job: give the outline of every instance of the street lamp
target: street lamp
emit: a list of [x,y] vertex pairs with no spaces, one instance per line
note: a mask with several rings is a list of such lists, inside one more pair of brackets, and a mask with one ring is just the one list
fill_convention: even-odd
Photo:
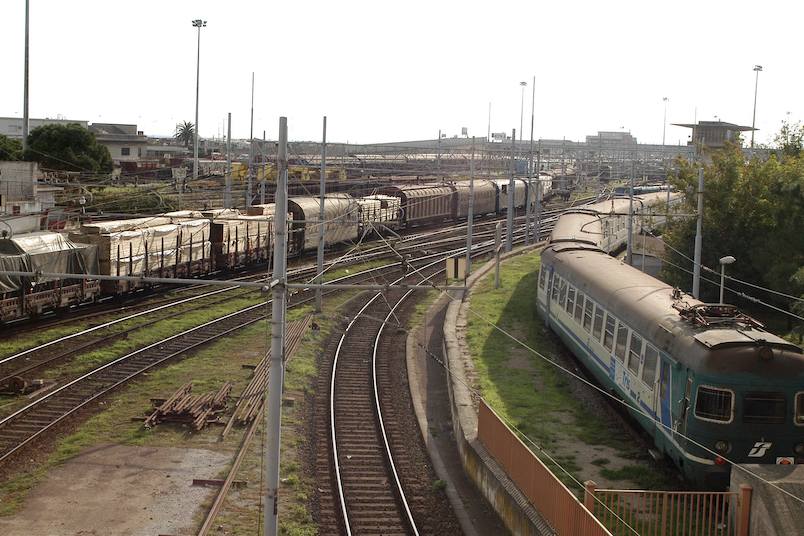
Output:
[[664,147],[665,143],[666,121],[666,112],[667,104],[666,104],[668,100],[670,99],[665,97],[664,99],[663,97],[664,106],[664,110],[663,131],[663,139],[662,144]]
[[731,256],[726,256],[719,259],[721,266],[721,272],[720,295],[719,303],[724,305],[724,287],[725,271],[725,267],[727,264],[731,264],[736,261],[735,257]]
[[524,89],[527,85],[527,82],[522,81],[524,82],[520,82],[520,86],[522,87],[521,105],[520,130],[520,145],[522,141],[523,123],[524,98]]
[[[195,111],[195,129],[194,152],[194,157],[193,178],[196,182],[198,178],[198,162],[199,140],[198,114],[199,104],[200,66],[200,29],[206,26],[207,22],[200,19],[191,21],[193,26],[198,28],[197,66],[196,106]],[[185,185],[183,185],[181,190],[185,190]]]
[[757,91],[758,87],[758,73],[763,70],[762,65],[755,65],[752,69],[756,72],[755,87],[755,95],[753,112],[752,127],[752,132],[751,147],[753,150],[754,144],[754,132],[756,112]]

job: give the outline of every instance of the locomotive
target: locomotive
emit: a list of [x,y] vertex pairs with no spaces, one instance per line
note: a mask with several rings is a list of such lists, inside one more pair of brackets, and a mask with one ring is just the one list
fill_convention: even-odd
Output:
[[[625,402],[634,418],[651,436],[659,453],[671,459],[683,475],[700,489],[721,490],[728,486],[732,464],[804,464],[804,356],[801,348],[764,330],[762,325],[731,305],[703,303],[609,255],[623,243],[622,227],[627,200],[615,207],[611,201],[562,214],[542,254],[536,305],[541,317],[608,392]],[[651,214],[653,201],[663,200],[665,193],[640,195],[635,214]]]

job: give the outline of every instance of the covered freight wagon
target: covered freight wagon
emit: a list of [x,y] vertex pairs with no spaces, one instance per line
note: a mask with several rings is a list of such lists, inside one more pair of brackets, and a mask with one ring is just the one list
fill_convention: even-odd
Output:
[[403,224],[410,225],[429,223],[439,223],[454,218],[454,202],[455,188],[449,185],[400,185],[398,186],[388,186],[381,189],[380,193],[397,197],[401,199],[402,210],[403,214],[402,218]]
[[[95,246],[73,243],[60,234],[51,232],[34,232],[0,239],[0,270],[7,271],[91,275],[98,275],[98,250]],[[39,314],[46,310],[64,308],[74,304],[96,299],[100,293],[99,281],[80,278],[45,276],[24,276],[0,275],[0,322]]]
[[[497,208],[497,190],[495,184],[487,180],[475,180],[473,184],[472,193],[473,217],[496,213]],[[456,212],[455,214],[457,218],[467,218],[469,205],[470,185],[469,181],[462,181],[454,184],[456,192],[455,203]]]
[[[137,218],[135,226],[130,219],[82,225],[80,231],[69,234],[72,242],[93,244],[98,247],[99,270],[102,275],[171,278],[189,277],[212,271],[212,263],[209,220],[174,218],[175,223],[162,223],[166,220],[170,222],[171,218],[156,217],[152,218]],[[106,293],[125,292],[145,283],[104,281],[103,288]]]
[[[288,242],[289,252],[292,253],[317,248],[319,235],[317,223],[320,219],[320,198],[312,197],[290,197],[288,201],[288,210],[292,215],[293,221]],[[358,239],[358,203],[349,196],[327,196],[324,201],[324,247],[334,244]]]

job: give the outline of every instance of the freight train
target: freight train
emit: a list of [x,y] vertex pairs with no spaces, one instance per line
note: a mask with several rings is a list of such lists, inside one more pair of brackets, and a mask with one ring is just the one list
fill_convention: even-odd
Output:
[[[47,277],[40,274],[71,274],[138,277],[143,278],[189,278],[247,265],[266,265],[272,258],[275,206],[268,204],[250,206],[247,215],[232,209],[174,212],[141,218],[85,223],[67,236],[53,232],[31,233],[0,238],[0,271],[39,273],[37,277],[0,275],[0,323],[41,314],[46,311],[64,311],[76,304],[94,301],[103,296],[124,294],[150,284],[144,281],[98,280]],[[421,225],[464,220],[468,217],[469,187],[464,183],[390,186],[373,195],[354,197],[342,193],[326,195],[324,210],[324,245],[328,248],[336,244],[354,242],[365,234]],[[320,217],[320,199],[315,197],[290,197],[288,201],[288,255],[296,255],[318,246],[318,221]],[[508,180],[496,182],[479,180],[474,183],[474,218],[508,211]],[[517,179],[515,183],[515,208],[525,204],[528,182]],[[540,200],[547,197],[549,182],[544,180]],[[536,198],[535,190],[531,190],[532,199]]]
[[[609,255],[624,239],[622,232],[628,208],[624,201],[599,203],[561,215],[543,252],[537,292],[537,309],[544,320],[607,391],[625,402],[638,423],[652,436],[658,453],[671,459],[686,478],[702,489],[721,490],[729,484],[731,464],[804,464],[804,356],[800,348],[764,330],[762,325],[730,305],[703,303]],[[653,202],[667,198],[665,193],[641,195],[635,212],[651,214]]]

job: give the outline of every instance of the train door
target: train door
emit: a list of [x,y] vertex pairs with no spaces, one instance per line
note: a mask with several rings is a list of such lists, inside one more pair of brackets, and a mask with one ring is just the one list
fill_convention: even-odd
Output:
[[547,267],[545,267],[546,277],[546,287],[544,295],[545,303],[544,301],[545,315],[545,325],[549,327],[550,323],[549,321],[551,309],[551,298],[554,291],[553,289],[557,282],[558,281],[554,281],[554,272],[550,271]]
[[677,431],[680,436],[680,438],[686,445],[687,428],[689,411],[691,406],[691,398],[693,383],[693,379],[689,376],[686,382],[685,393],[683,398],[678,402],[679,406],[678,411],[678,422]]
[[662,359],[659,387],[659,398],[657,415],[659,416],[662,427],[665,431],[672,429],[671,392],[672,388],[671,373],[671,367],[668,361]]

